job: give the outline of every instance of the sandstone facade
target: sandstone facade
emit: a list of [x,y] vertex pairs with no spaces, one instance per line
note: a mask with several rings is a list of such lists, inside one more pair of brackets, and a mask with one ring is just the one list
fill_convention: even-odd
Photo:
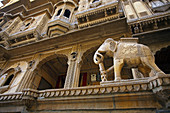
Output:
[[[98,113],[157,113],[169,112],[170,102],[170,44],[169,32],[170,22],[170,0],[82,0],[2,0],[3,5],[0,9],[0,96],[0,112],[23,113],[61,112],[78,113],[94,112]],[[99,47],[107,38],[111,38],[119,42],[121,38],[127,38],[138,37],[140,43],[148,46],[155,58],[155,63],[166,75],[156,75],[151,71],[146,77],[135,67],[130,69],[123,66],[121,73],[122,81],[114,81],[114,72],[110,70],[107,74],[107,81],[101,83],[101,74],[98,66],[93,61],[93,57],[96,51]],[[104,56],[103,66],[107,69],[113,65],[113,58]],[[138,53],[131,51],[131,55]],[[149,72],[146,68],[144,71]]]

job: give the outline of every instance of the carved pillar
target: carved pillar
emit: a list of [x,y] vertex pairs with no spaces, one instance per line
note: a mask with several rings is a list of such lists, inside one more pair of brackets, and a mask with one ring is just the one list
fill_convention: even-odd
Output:
[[73,47],[72,51],[69,58],[68,63],[69,66],[68,67],[67,74],[64,87],[66,89],[77,87],[78,87],[79,79],[81,64],[80,66],[79,60],[80,54],[76,51],[80,51],[78,49],[78,47]]
[[29,81],[29,77],[32,76],[33,72],[31,72],[31,71],[27,69],[26,73],[25,71],[24,77],[23,77],[19,86],[17,90],[17,92],[19,92],[23,90],[24,88],[28,88],[26,87]]
[[17,90],[18,92],[24,90],[22,89],[30,88],[33,81],[35,77],[36,74],[37,76],[37,72],[36,67],[39,62],[40,56],[41,55],[35,55],[33,59],[35,59],[29,62],[27,70],[23,78],[22,79],[20,84]]

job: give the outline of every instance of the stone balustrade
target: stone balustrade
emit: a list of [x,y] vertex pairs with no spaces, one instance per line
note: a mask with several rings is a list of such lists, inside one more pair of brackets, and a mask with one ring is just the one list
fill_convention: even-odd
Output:
[[22,92],[18,92],[16,93],[12,93],[4,94],[0,94],[0,101],[13,100],[21,100],[23,96],[22,94],[24,94]]
[[[0,102],[6,100],[11,100],[34,99],[38,98],[39,99],[55,97],[55,98],[60,97],[79,96],[98,95],[110,94],[123,93],[135,92],[146,91],[152,91],[157,94],[157,93],[165,91],[169,91],[166,89],[170,89],[170,85],[169,87],[170,81],[170,75],[165,75],[167,76],[156,76],[148,78],[127,80],[124,80],[120,82],[117,82],[109,81],[101,83],[101,85],[95,86],[80,87],[76,88],[68,89],[54,89],[44,90],[40,91],[31,89],[26,89],[21,92],[8,94],[0,94]],[[167,99],[170,95],[166,95]]]

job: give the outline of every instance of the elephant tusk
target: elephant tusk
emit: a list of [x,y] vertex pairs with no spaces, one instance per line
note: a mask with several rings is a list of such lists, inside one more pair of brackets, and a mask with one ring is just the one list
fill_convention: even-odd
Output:
[[113,70],[114,70],[114,65],[112,66],[106,70],[107,73]]

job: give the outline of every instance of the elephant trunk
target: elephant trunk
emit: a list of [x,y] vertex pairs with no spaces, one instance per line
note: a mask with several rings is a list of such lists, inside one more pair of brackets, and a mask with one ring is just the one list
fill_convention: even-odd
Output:
[[101,53],[100,54],[97,50],[96,53],[95,53],[93,58],[94,62],[94,63],[98,65],[99,63],[103,62],[104,58],[104,57]]

